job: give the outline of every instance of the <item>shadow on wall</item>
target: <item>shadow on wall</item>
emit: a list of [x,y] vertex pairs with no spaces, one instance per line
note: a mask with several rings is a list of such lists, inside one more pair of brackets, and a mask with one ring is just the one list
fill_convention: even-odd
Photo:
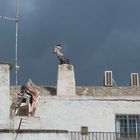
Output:
[[[56,95],[56,87],[43,87],[43,88],[46,92],[43,93],[43,92],[41,92],[41,95],[44,95],[44,94],[46,95],[47,94],[47,95],[55,96]],[[46,93],[46,94],[45,93]]]

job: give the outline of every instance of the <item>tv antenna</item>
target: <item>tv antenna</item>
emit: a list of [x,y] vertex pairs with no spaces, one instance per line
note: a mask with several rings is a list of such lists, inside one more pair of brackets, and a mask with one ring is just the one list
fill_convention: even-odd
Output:
[[16,0],[16,17],[15,18],[11,17],[4,16],[0,16],[0,19],[4,20],[8,20],[14,22],[15,22],[16,26],[16,30],[15,41],[15,84],[17,88],[18,82],[18,68],[19,70],[18,61],[18,39],[19,25],[19,1],[21,0]]

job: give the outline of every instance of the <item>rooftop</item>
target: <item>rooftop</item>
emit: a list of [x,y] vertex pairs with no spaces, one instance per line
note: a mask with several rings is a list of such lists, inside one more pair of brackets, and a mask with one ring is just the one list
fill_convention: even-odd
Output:
[[[140,87],[112,87],[96,86],[77,86],[76,89],[76,95],[79,96],[140,96]],[[56,87],[54,86],[40,86],[40,96],[55,96],[56,94]],[[11,96],[14,98],[16,98],[17,94],[16,93],[15,86],[11,86]]]

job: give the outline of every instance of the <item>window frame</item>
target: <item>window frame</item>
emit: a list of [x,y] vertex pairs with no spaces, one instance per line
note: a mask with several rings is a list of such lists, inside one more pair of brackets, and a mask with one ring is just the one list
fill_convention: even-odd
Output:
[[[117,136],[117,138],[123,138],[125,137],[132,138],[130,137],[135,138],[140,138],[140,114],[115,114],[115,129]],[[124,130],[124,132],[121,132],[121,125],[120,123],[122,117],[123,124],[125,122],[126,124],[126,129],[125,126],[124,128],[125,124],[122,125],[122,130]],[[133,124],[133,120],[135,123],[136,124]],[[131,125],[130,127],[130,123],[131,121]],[[134,127],[135,129],[133,132]],[[125,118],[126,119],[126,123],[125,120]]]

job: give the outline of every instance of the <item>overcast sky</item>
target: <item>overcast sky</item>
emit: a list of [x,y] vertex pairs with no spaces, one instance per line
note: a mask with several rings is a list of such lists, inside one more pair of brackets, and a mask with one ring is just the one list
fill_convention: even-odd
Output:
[[[59,62],[53,53],[53,46],[58,43],[64,46],[62,51],[66,57],[70,59],[71,64],[74,64],[76,81],[77,85],[81,85],[98,86],[103,85],[103,76],[105,70],[112,70],[114,79],[118,86],[129,86],[129,77],[131,72],[136,72],[140,73],[140,0],[20,0],[20,14],[19,33],[18,58],[20,69],[18,75],[19,84],[24,84],[30,77],[34,83],[42,85],[56,85],[56,80],[57,66]],[[15,41],[15,22],[0,20],[0,60],[14,63]],[[0,15],[15,17],[16,0],[0,0]],[[14,74],[12,70],[11,83],[14,84]]]

